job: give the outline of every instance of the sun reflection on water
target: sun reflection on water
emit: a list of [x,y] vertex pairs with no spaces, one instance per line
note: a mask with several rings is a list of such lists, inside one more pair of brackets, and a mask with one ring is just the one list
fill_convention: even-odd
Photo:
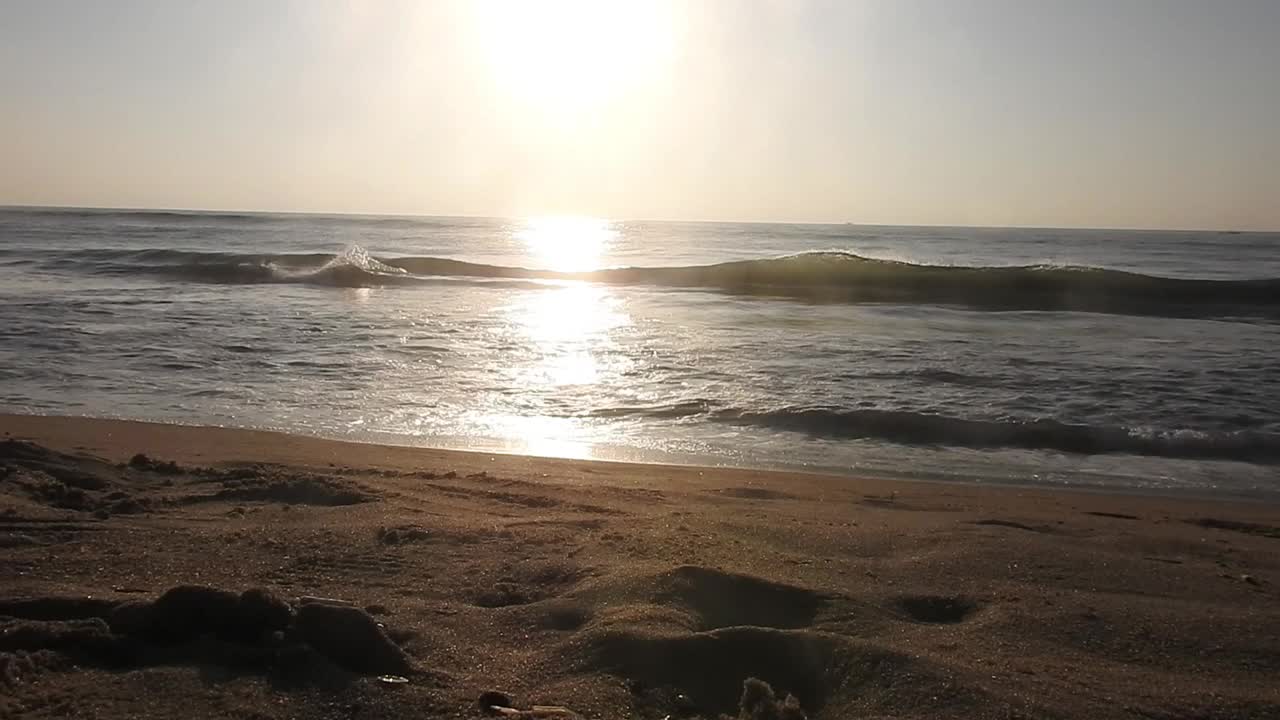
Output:
[[618,232],[609,221],[597,218],[573,216],[554,216],[527,219],[514,235],[543,269],[567,272],[594,270],[600,267],[617,236]]
[[486,419],[491,432],[510,441],[512,451],[536,456],[578,459],[591,459],[595,456],[593,443],[582,438],[583,431],[574,419],[540,416],[492,415]]
[[593,456],[593,444],[599,440],[589,418],[564,415],[571,408],[594,407],[595,388],[617,382],[630,362],[616,351],[614,335],[632,324],[619,298],[603,286],[576,282],[523,292],[500,310],[508,318],[507,331],[513,346],[506,387],[519,388],[519,393],[501,398],[482,421],[494,435],[508,440],[512,450],[531,454],[585,459]]
[[630,319],[625,312],[619,309],[617,299],[604,287],[588,284],[573,283],[539,290],[508,306],[513,331],[520,334],[529,345],[535,360],[524,369],[523,386],[532,388],[592,384],[599,382],[603,371],[601,358],[614,345],[610,332],[630,324]]

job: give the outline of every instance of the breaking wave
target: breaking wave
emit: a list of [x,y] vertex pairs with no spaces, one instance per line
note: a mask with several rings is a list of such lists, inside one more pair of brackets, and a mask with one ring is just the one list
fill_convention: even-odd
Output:
[[987,310],[1054,310],[1179,317],[1234,316],[1280,318],[1280,278],[1245,280],[1176,279],[1100,268],[1061,266],[976,267],[927,265],[867,258],[842,252],[813,252],[781,257],[692,266],[611,268],[587,272],[564,272],[485,264],[435,257],[373,257],[357,246],[339,254],[244,254],[166,250],[90,250],[61,254],[43,263],[46,267],[121,275],[157,275],[197,282],[241,284],[296,283],[351,287],[423,284],[444,277],[489,280],[562,280],[673,287],[824,303],[877,303],[954,305]]
[[1048,419],[969,419],[906,410],[796,406],[771,409],[748,409],[727,407],[712,400],[700,398],[667,404],[602,408],[588,412],[591,417],[624,418],[629,416],[666,420],[703,420],[726,424],[802,434],[814,438],[841,440],[875,440],[913,446],[959,447],[980,450],[1013,449],[1049,451],[1081,455],[1126,454],[1180,459],[1229,460],[1271,464],[1280,463],[1280,434],[1254,430],[1220,431],[1185,429],[1162,429],[1074,424]]
[[1280,462],[1280,434],[1246,430],[1238,431],[1163,430],[1070,424],[1052,420],[976,420],[897,410],[865,409],[853,410],[817,407],[790,407],[767,411],[723,410],[712,413],[710,418],[719,422],[801,433],[814,437],[838,439],[872,439],[910,445],[931,445],[986,449],[1008,448],[1082,454],[1116,453],[1186,459],[1231,460],[1271,464]]

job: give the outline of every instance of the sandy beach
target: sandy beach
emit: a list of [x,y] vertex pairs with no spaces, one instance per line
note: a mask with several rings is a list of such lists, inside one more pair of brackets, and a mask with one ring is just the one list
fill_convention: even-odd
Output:
[[[807,474],[576,461],[377,446],[261,432],[55,417],[3,416],[0,472],[0,717],[376,718],[479,717],[479,696],[519,709],[559,705],[588,718],[737,717],[745,680],[759,677],[813,718],[1280,718],[1280,509],[1271,504],[848,478]],[[239,625],[180,600],[205,597],[239,608]]]
[[130,2],[0,2],[0,676],[0,720],[1075,720],[1280,720],[1280,83],[1280,0],[1216,2],[502,0]]

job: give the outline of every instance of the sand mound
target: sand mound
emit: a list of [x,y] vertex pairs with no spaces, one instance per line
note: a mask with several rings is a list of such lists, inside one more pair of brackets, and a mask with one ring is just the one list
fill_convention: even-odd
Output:
[[[632,690],[635,709],[642,716],[767,718],[777,720],[802,717],[830,719],[854,717],[935,717],[940,709],[964,717],[967,709],[989,708],[994,700],[980,687],[958,683],[952,669],[896,651],[880,644],[813,630],[783,630],[755,627],[730,627],[706,632],[682,633],[601,630],[587,633],[583,651],[586,672],[605,672],[624,678]],[[758,679],[776,693],[770,696],[748,680]],[[794,695],[794,704],[785,698]]]
[[37,597],[6,600],[0,600],[0,616],[5,616],[30,620],[50,621],[59,620],[77,620],[93,618],[107,619],[119,602],[100,598],[76,597]]
[[534,596],[526,592],[520,587],[512,583],[498,583],[493,588],[481,591],[476,596],[473,603],[479,607],[488,608],[495,608],[529,604],[537,599]]
[[[978,690],[961,688],[946,680],[949,671],[871,643],[814,631],[740,627],[683,635],[612,632],[595,635],[589,642],[590,670],[610,672],[628,679],[636,694],[636,705],[655,713],[696,714],[706,717],[740,716],[743,682],[753,677],[768,684],[779,696],[794,695],[798,706],[808,717],[835,718],[884,715],[889,716],[930,717],[931,709],[977,707],[990,701]],[[671,699],[678,698],[691,707],[683,712]]]
[[408,674],[412,669],[408,657],[388,636],[376,620],[365,611],[354,607],[311,602],[302,604],[298,610],[296,627],[300,638],[341,666],[355,672],[370,674]]
[[102,460],[88,456],[60,453],[29,442],[10,439],[0,442],[0,460],[8,469],[4,476],[18,469],[40,473],[69,487],[84,490],[100,490],[112,485],[117,473],[114,467]]
[[59,667],[64,661],[78,665],[114,669],[163,665],[220,665],[236,671],[285,675],[297,682],[332,676],[337,668],[359,674],[412,674],[412,662],[374,618],[358,607],[322,602],[302,602],[297,609],[267,591],[253,588],[242,593],[200,586],[174,587],[153,601],[118,602],[92,599],[51,597],[0,600],[0,671],[12,683],[24,675]]
[[135,654],[132,644],[127,639],[112,633],[106,622],[99,618],[58,621],[14,620],[0,620],[0,653],[23,654],[46,651],[62,654],[74,662],[113,668],[123,666],[132,662]]
[[[373,501],[378,498],[351,481],[342,478],[265,465],[224,468],[185,467],[171,461],[157,460],[139,452],[126,464],[114,465],[98,458],[57,452],[33,443],[15,440],[0,441],[0,493],[20,497],[52,509],[91,513],[102,519],[115,515],[152,512],[175,503],[228,502],[269,502],[321,506],[341,506]],[[222,486],[215,492],[200,491],[212,482]]]
[[284,474],[267,471],[265,475],[251,475],[246,477],[241,474],[222,480],[223,489],[213,494],[192,498],[192,502],[207,501],[255,501],[318,506],[343,506],[375,501],[376,497],[349,481],[335,477],[310,474]]
[[[584,659],[584,672],[607,672],[627,679],[635,695],[634,701],[641,714],[714,717],[775,717],[788,694],[796,696],[789,718],[818,713],[849,680],[848,663],[869,651],[853,649],[846,637],[808,630],[830,599],[814,591],[757,577],[688,564],[658,574],[610,580],[586,587],[554,603],[561,627],[575,630],[572,654]],[[744,681],[754,677],[776,690],[782,701],[766,702],[762,693],[753,694],[745,710],[742,706]]]
[[101,517],[117,514],[132,514],[150,511],[150,498],[132,496],[135,483],[120,469],[98,458],[57,452],[32,443],[14,440],[0,441],[0,494],[16,495],[52,509],[94,513]]
[[708,630],[736,626],[753,626],[788,629],[807,627],[812,624],[817,613],[825,604],[825,599],[812,591],[747,575],[736,574],[699,566],[682,566],[658,577],[655,582],[655,600],[662,605],[675,605],[685,608],[696,617],[696,630]]
[[561,595],[587,574],[587,570],[571,562],[556,561],[509,564],[493,585],[475,589],[473,596],[473,604],[486,608],[495,608],[529,604]]
[[226,641],[245,643],[261,643],[270,633],[287,630],[293,613],[287,603],[264,590],[252,589],[238,595],[230,591],[198,586],[180,586],[167,591],[152,603],[138,602],[122,603],[113,610],[109,619],[113,630],[161,644],[175,644],[190,641],[202,635],[209,634]]
[[173,461],[161,461],[151,458],[144,454],[138,453],[133,456],[128,463],[129,467],[139,470],[161,474],[172,475],[184,474],[187,470]]
[[570,600],[554,599],[547,602],[540,618],[540,626],[553,630],[564,631],[572,631],[580,629],[591,619],[592,613],[590,608],[584,604]]
[[763,680],[781,692],[795,695],[805,710],[813,714],[824,706],[833,688],[841,683],[844,646],[840,637],[805,631],[788,631],[751,627],[734,627],[707,632],[682,635],[647,634],[635,632],[605,632],[591,640],[592,668],[619,674],[646,685],[675,687],[688,697],[699,711],[709,715],[724,714],[737,715],[741,690],[745,679],[753,677]]
[[844,634],[851,616],[868,623],[961,622],[979,609],[981,604],[963,597],[909,596],[894,601],[889,612],[789,584],[708,567],[685,565],[658,574],[600,579],[546,605],[546,613],[560,612],[562,627],[571,632],[557,658],[577,658],[574,670],[587,676],[604,672],[623,679],[632,693],[633,714],[646,717],[759,718],[778,720],[805,717],[836,718],[878,715],[928,717],[943,703],[951,709],[991,702],[979,690],[955,686],[951,669],[873,641]]

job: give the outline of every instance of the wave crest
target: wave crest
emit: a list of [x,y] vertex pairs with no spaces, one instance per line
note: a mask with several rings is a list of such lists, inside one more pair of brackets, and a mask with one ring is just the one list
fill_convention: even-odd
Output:
[[315,254],[235,254],[153,249],[81,251],[53,258],[46,266],[114,274],[155,274],[202,282],[225,283],[297,282],[336,286],[412,285],[444,277],[486,280],[563,280],[673,287],[823,303],[880,303],[952,305],[989,310],[1054,310],[1179,317],[1220,317],[1227,316],[1280,318],[1280,278],[1248,280],[1175,279],[1100,268],[1035,266],[983,267],[923,265],[867,258],[842,252],[813,252],[774,258],[735,261],[697,266],[611,268],[586,272],[563,272],[477,263],[441,257],[373,257],[357,246],[339,255]]
[[801,433],[814,437],[838,439],[872,439],[912,445],[930,445],[988,449],[1009,448],[1083,454],[1117,453],[1187,459],[1210,459],[1270,463],[1280,462],[1280,435],[1257,431],[1216,432],[1185,429],[1163,430],[1071,424],[1053,420],[975,420],[899,410],[861,409],[854,410],[820,407],[785,407],[766,411],[732,409],[715,412],[710,417],[719,422]]

